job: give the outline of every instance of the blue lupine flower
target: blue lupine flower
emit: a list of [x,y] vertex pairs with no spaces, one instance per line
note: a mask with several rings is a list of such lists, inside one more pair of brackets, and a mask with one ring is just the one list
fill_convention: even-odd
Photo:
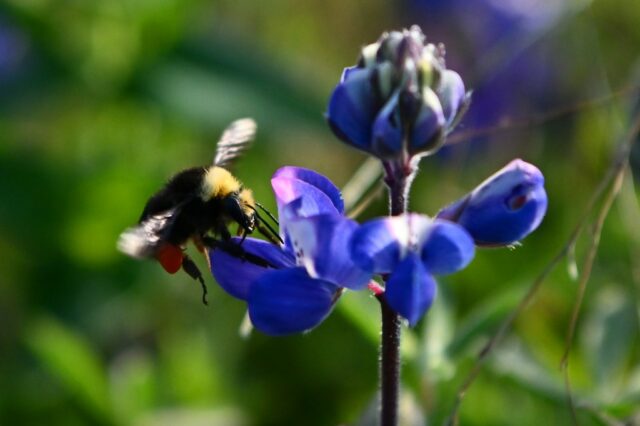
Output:
[[25,60],[29,50],[29,44],[26,35],[20,31],[18,27],[11,25],[0,13],[0,83],[4,80],[11,80],[19,78],[21,69],[25,64]]
[[469,100],[462,80],[456,72],[446,69],[444,59],[444,45],[425,44],[425,37],[418,26],[414,26],[410,30],[398,31],[383,34],[379,41],[363,48],[358,65],[344,69],[340,82],[332,94],[327,111],[327,119],[336,136],[348,144],[385,160],[396,159],[408,159],[414,156],[433,153],[442,145],[446,132],[455,125],[465,110]]
[[540,224],[546,212],[548,200],[544,187],[544,178],[540,170],[533,165],[519,159],[515,159],[486,180],[466,196],[445,208],[438,213],[437,217],[455,222],[464,227],[474,238],[476,245],[483,246],[499,246],[511,244],[522,239],[537,228]]
[[285,243],[279,246],[252,238],[246,238],[242,245],[243,250],[266,261],[271,267],[256,264],[222,250],[209,250],[208,254],[213,275],[224,290],[233,296],[246,301],[251,321],[256,328],[270,335],[281,335],[305,331],[314,327],[327,317],[344,288],[361,289],[369,283],[372,274],[355,265],[350,259],[348,242],[358,226],[356,222],[344,217],[344,205],[339,190],[325,177],[310,170],[293,167],[283,167],[276,172],[271,181],[277,202],[282,237]]
[[425,216],[417,214],[404,215],[372,220],[364,224],[354,232],[351,242],[351,253],[355,262],[364,269],[380,274],[388,274],[386,281],[384,295],[391,308],[409,321],[410,325],[415,325],[431,305],[436,294],[436,283],[433,276],[453,273],[465,267],[473,258],[475,248],[471,236],[460,226],[451,222],[437,219],[433,220]]
[[[538,112],[548,111],[551,105],[566,104],[568,98],[580,99],[579,84],[567,84],[567,76],[572,76],[569,62],[556,54],[546,42],[531,43],[530,40],[539,40],[549,31],[569,16],[576,13],[576,4],[572,2],[552,0],[536,0],[534,8],[532,2],[524,0],[404,0],[403,5],[414,22],[429,30],[434,38],[447,40],[447,64],[456,69],[463,69],[467,80],[474,81],[473,106],[465,117],[465,129],[488,127],[504,121],[507,117],[531,116]],[[514,138],[511,144],[527,144],[528,138]],[[472,145],[471,150],[484,150],[484,146]],[[486,140],[486,135],[473,138]],[[525,129],[528,134],[532,129]]]

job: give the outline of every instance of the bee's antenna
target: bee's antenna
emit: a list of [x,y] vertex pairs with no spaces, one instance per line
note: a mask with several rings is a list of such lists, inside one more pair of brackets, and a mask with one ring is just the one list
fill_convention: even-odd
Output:
[[[259,221],[256,225],[256,226],[261,233],[262,235],[266,236],[268,240],[274,244],[278,245],[279,244],[284,244],[283,240],[281,239],[279,235],[275,233],[271,227],[266,223],[262,221]],[[263,227],[263,223],[267,226],[265,227],[264,225]],[[269,232],[266,231],[271,231]]]
[[279,224],[278,220],[274,217],[272,213],[267,210],[263,205],[257,202],[255,202],[256,206],[257,206],[264,212],[274,221],[276,225],[280,225]]
[[[258,220],[257,227],[264,236],[268,238],[272,242],[277,243],[284,244],[284,242],[279,235],[271,225],[261,216],[256,208],[247,204],[248,207],[253,210]],[[270,213],[269,214],[270,217],[274,217]],[[268,230],[270,232],[265,232]]]

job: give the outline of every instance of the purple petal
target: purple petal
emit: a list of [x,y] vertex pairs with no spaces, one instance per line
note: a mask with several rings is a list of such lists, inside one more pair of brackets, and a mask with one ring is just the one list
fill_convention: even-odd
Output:
[[349,248],[349,243],[352,235],[359,225],[354,221],[337,215],[321,215],[310,218],[300,219],[289,222],[287,226],[287,232],[291,240],[294,253],[298,259],[298,263],[304,265],[307,271],[311,277],[325,280],[341,286],[356,290],[364,288],[370,280],[372,274],[358,267],[351,259]]
[[422,247],[421,257],[427,269],[434,275],[450,274],[466,267],[473,258],[475,250],[474,241],[466,230],[462,227],[456,224],[443,220],[434,220],[431,225]]
[[373,125],[372,142],[372,149],[375,154],[381,158],[396,157],[401,151],[403,147],[403,136],[402,125],[399,114],[398,105],[398,94],[394,94],[387,102],[383,108],[376,117]]
[[331,311],[338,289],[335,285],[321,280],[310,278],[303,268],[290,268],[263,274],[251,287],[248,300],[249,313],[252,323],[256,328],[269,335],[283,335],[307,331],[317,325],[325,319]]
[[357,69],[349,72],[342,76],[347,78],[335,88],[330,99],[327,114],[327,118],[331,128],[337,137],[355,147],[366,151],[370,151],[371,129],[376,107],[376,97],[370,82],[371,71],[366,69]]
[[440,101],[436,95],[431,89],[427,87],[423,90],[421,107],[412,129],[410,139],[409,149],[411,153],[430,152],[439,146],[444,140],[442,135],[445,122],[445,118]]
[[509,245],[525,237],[539,226],[546,212],[548,200],[544,187],[544,178],[541,172],[534,166],[517,158],[486,180],[466,197],[466,202],[443,209],[437,216],[444,218],[452,217],[469,232],[475,241],[476,245],[489,246]]
[[436,282],[427,270],[419,257],[413,253],[411,253],[401,261],[397,267],[389,277],[386,283],[385,290],[385,297],[391,307],[400,315],[408,320],[411,326],[414,326],[425,313],[431,305],[436,295],[437,289]]
[[[287,236],[287,225],[289,221],[299,218],[309,217],[322,214],[339,215],[339,213],[329,198],[322,192],[315,187],[307,183],[286,178],[274,178],[271,183],[276,194],[276,199],[278,206],[278,213],[280,225],[280,233],[286,240]],[[283,201],[294,195],[299,197],[287,202]]]
[[[344,213],[344,204],[342,196],[339,189],[326,177],[312,170],[299,167],[287,166],[278,169],[272,178],[272,184],[274,179],[287,178],[306,183],[314,187],[318,190],[326,195],[332,202],[336,210],[340,213]],[[274,191],[281,202],[287,203],[295,199],[304,194],[303,189],[305,188],[300,188],[297,193],[293,188],[286,188],[285,184],[285,188],[279,187],[278,192],[274,187]]]
[[440,86],[438,90],[438,94],[442,107],[447,126],[452,124],[460,108],[465,101],[466,97],[465,87],[463,81],[457,72],[446,69],[441,74]]
[[[211,272],[218,283],[226,292],[235,297],[243,300],[247,299],[251,284],[264,273],[274,270],[256,264],[220,249],[206,249]],[[252,238],[246,238],[242,245],[243,250],[264,260],[276,268],[287,268],[295,265],[293,258],[278,247],[265,241]],[[233,243],[239,243],[240,238],[232,238]]]

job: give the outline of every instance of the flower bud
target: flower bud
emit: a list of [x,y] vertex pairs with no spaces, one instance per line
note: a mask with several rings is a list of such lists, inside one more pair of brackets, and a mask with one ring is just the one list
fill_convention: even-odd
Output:
[[441,75],[441,79],[438,94],[442,107],[447,127],[453,127],[465,112],[469,102],[469,97],[465,92],[464,84],[459,74],[451,70],[445,70]]
[[443,144],[445,135],[457,122],[469,101],[462,80],[458,74],[446,69],[444,61],[444,47],[425,43],[425,37],[419,27],[415,26],[408,30],[398,31],[383,34],[377,42],[363,47],[357,66],[344,69],[340,83],[334,90],[328,106],[327,119],[336,136],[348,144],[385,160],[431,154]]
[[478,246],[502,246],[514,243],[524,238],[539,226],[547,210],[547,195],[544,188],[544,178],[539,169],[532,165],[519,159],[515,159],[486,180],[469,194],[461,199],[440,211],[436,217],[455,222],[463,226],[470,234]]

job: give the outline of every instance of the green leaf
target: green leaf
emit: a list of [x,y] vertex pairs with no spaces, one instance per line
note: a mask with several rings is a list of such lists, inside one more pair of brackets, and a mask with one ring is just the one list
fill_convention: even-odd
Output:
[[131,350],[117,357],[110,366],[110,380],[114,411],[125,424],[127,419],[132,419],[152,409],[157,401],[157,395],[158,385],[156,368],[149,354],[141,350]]
[[162,374],[168,385],[166,390],[172,398],[184,404],[197,405],[209,405],[222,394],[222,390],[218,387],[220,382],[218,369],[205,330],[200,327],[193,330],[173,330],[163,335],[160,342]]
[[101,419],[107,419],[112,417],[111,408],[105,369],[98,355],[85,338],[54,318],[41,318],[33,323],[27,330],[25,336],[27,345],[40,362],[42,367],[68,392],[77,398],[78,402],[85,408]]

